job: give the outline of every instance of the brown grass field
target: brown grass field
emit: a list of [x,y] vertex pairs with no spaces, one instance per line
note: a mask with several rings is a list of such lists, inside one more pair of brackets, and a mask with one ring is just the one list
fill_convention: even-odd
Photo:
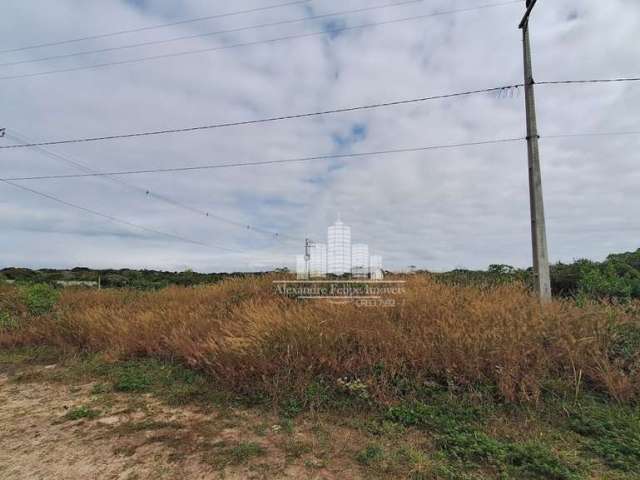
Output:
[[497,396],[506,402],[537,403],[544,390],[559,385],[578,394],[584,389],[602,392],[619,402],[633,402],[640,395],[640,371],[627,356],[614,354],[627,325],[638,325],[638,305],[577,304],[569,300],[557,300],[543,308],[522,285],[509,285],[484,288],[443,285],[427,277],[409,277],[405,292],[393,308],[365,308],[314,301],[299,301],[276,294],[271,278],[231,280],[212,286],[192,288],[172,288],[149,292],[122,290],[65,290],[50,314],[30,316],[15,287],[0,287],[0,306],[19,319],[21,327],[0,333],[0,346],[48,345],[71,351],[101,352],[113,359],[148,357],[177,361],[207,374],[226,389],[245,395],[264,395],[276,400],[293,393],[303,394],[318,378],[329,385],[358,385],[377,402],[388,405],[412,389],[431,382],[471,391],[485,385],[495,390]]

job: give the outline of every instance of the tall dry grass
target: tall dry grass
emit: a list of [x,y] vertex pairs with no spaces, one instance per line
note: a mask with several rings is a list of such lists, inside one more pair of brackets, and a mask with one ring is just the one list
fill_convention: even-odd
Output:
[[174,358],[209,373],[217,383],[240,393],[261,393],[276,397],[293,391],[302,392],[319,379],[334,384],[339,378],[358,379],[380,401],[392,400],[408,384],[415,386],[435,381],[462,388],[491,385],[507,401],[537,401],[546,385],[561,383],[577,390],[583,388],[598,389],[623,402],[640,397],[640,372],[611,354],[617,326],[639,322],[622,308],[600,304],[579,306],[569,301],[556,301],[543,308],[523,286],[506,285],[488,289],[445,286],[423,276],[409,279],[405,293],[394,308],[371,308],[316,302],[302,302],[277,295],[269,277],[258,279],[229,280],[214,286],[199,288],[169,288],[158,292],[66,290],[51,315],[25,319],[20,329],[0,334],[0,345],[45,343],[106,353],[114,358],[149,355]]

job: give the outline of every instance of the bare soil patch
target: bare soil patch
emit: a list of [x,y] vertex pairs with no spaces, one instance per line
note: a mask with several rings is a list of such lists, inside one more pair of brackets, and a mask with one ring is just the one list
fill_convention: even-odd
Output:
[[[247,409],[203,408],[192,406],[172,407],[164,404],[149,394],[94,393],[96,383],[73,385],[45,382],[12,382],[8,373],[1,373],[0,381],[0,478],[7,480],[30,479],[170,479],[174,478],[193,479],[355,479],[364,478],[358,467],[347,457],[362,440],[353,438],[356,433],[330,426],[304,423],[292,429],[280,425],[278,417]],[[52,371],[60,366],[34,367],[32,373],[37,377],[37,370]]]

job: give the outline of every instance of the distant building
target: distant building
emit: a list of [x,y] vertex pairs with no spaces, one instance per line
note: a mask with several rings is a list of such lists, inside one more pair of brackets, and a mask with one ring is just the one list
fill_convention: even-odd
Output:
[[343,223],[338,216],[336,223],[328,228],[328,243],[322,243],[308,242],[305,247],[308,257],[301,255],[296,256],[296,271],[298,280],[307,280],[311,278],[323,278],[329,274],[341,276],[347,274],[357,278],[370,278],[374,280],[383,280],[382,257],[370,255],[369,245],[365,244],[351,244],[351,228]]
[[373,280],[383,280],[384,276],[383,272],[383,268],[382,257],[377,255],[372,255],[369,259],[369,277]]
[[98,287],[99,283],[96,281],[89,281],[71,280],[67,281],[61,280],[57,280],[59,281],[55,281],[55,284],[64,287]]
[[338,219],[335,224],[328,228],[328,252],[327,257],[329,274],[340,275],[351,273],[351,228]]
[[313,278],[321,278],[326,277],[327,273],[327,245],[322,243],[313,244],[310,250],[310,257],[309,264],[310,276]]
[[366,244],[353,244],[352,249],[352,260],[351,273],[354,278],[367,278],[369,275],[369,265],[370,261],[369,256],[369,246]]

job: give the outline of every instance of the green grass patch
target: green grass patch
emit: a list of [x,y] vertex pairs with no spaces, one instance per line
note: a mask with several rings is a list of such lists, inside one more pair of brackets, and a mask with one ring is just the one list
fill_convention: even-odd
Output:
[[592,400],[583,402],[582,406],[568,407],[569,415],[567,422],[569,428],[583,437],[586,450],[600,457],[611,468],[626,472],[640,473],[640,411],[636,408],[617,406]]
[[[152,393],[170,405],[177,406],[193,403],[204,404],[219,404],[228,401],[230,396],[217,390],[211,379],[198,372],[184,367],[179,364],[152,359],[143,359],[114,363],[116,364],[100,364],[96,366],[97,373],[110,382],[114,391],[129,393]],[[101,389],[105,389],[104,385]]]
[[229,456],[233,464],[241,464],[245,463],[250,459],[254,457],[262,456],[266,454],[266,450],[260,445],[256,443],[250,442],[244,442],[228,450]]
[[81,406],[69,410],[65,415],[65,419],[72,421],[83,419],[93,419],[99,417],[101,413],[100,411],[92,409],[87,406]]
[[213,445],[211,451],[206,454],[203,459],[206,462],[219,469],[222,469],[228,466],[235,465],[242,465],[248,463],[252,458],[259,457],[266,455],[266,449],[259,444],[252,442],[243,442],[232,446],[228,445],[223,441]]
[[57,349],[46,346],[36,346],[32,347],[22,347],[16,348],[0,349],[0,364],[17,366],[21,365],[52,364],[61,360],[63,354]]
[[547,445],[537,442],[518,442],[507,439],[493,438],[482,430],[481,419],[486,417],[483,413],[483,408],[459,401],[454,402],[447,398],[428,404],[419,402],[409,405],[402,405],[390,408],[386,418],[407,426],[413,426],[429,431],[434,437],[435,445],[449,460],[469,468],[490,467],[497,470],[504,478],[567,480],[576,480],[582,478],[578,468],[562,459]]
[[146,419],[138,422],[130,422],[117,426],[114,430],[115,433],[123,435],[146,431],[169,429],[179,430],[183,428],[183,427],[180,423],[172,421],[163,421],[150,419]]
[[[218,389],[212,379],[201,373],[173,362],[148,358],[114,362],[108,362],[101,354],[81,353],[69,354],[51,347],[34,347],[30,348],[15,348],[0,351],[0,365],[10,365],[17,371],[12,377],[12,381],[25,383],[30,382],[43,381],[73,384],[98,381],[91,391],[95,396],[115,392],[135,394],[151,393],[168,404],[174,406],[190,404],[221,406],[242,403],[241,399],[228,392]],[[57,368],[48,370],[19,367],[57,363]]]

